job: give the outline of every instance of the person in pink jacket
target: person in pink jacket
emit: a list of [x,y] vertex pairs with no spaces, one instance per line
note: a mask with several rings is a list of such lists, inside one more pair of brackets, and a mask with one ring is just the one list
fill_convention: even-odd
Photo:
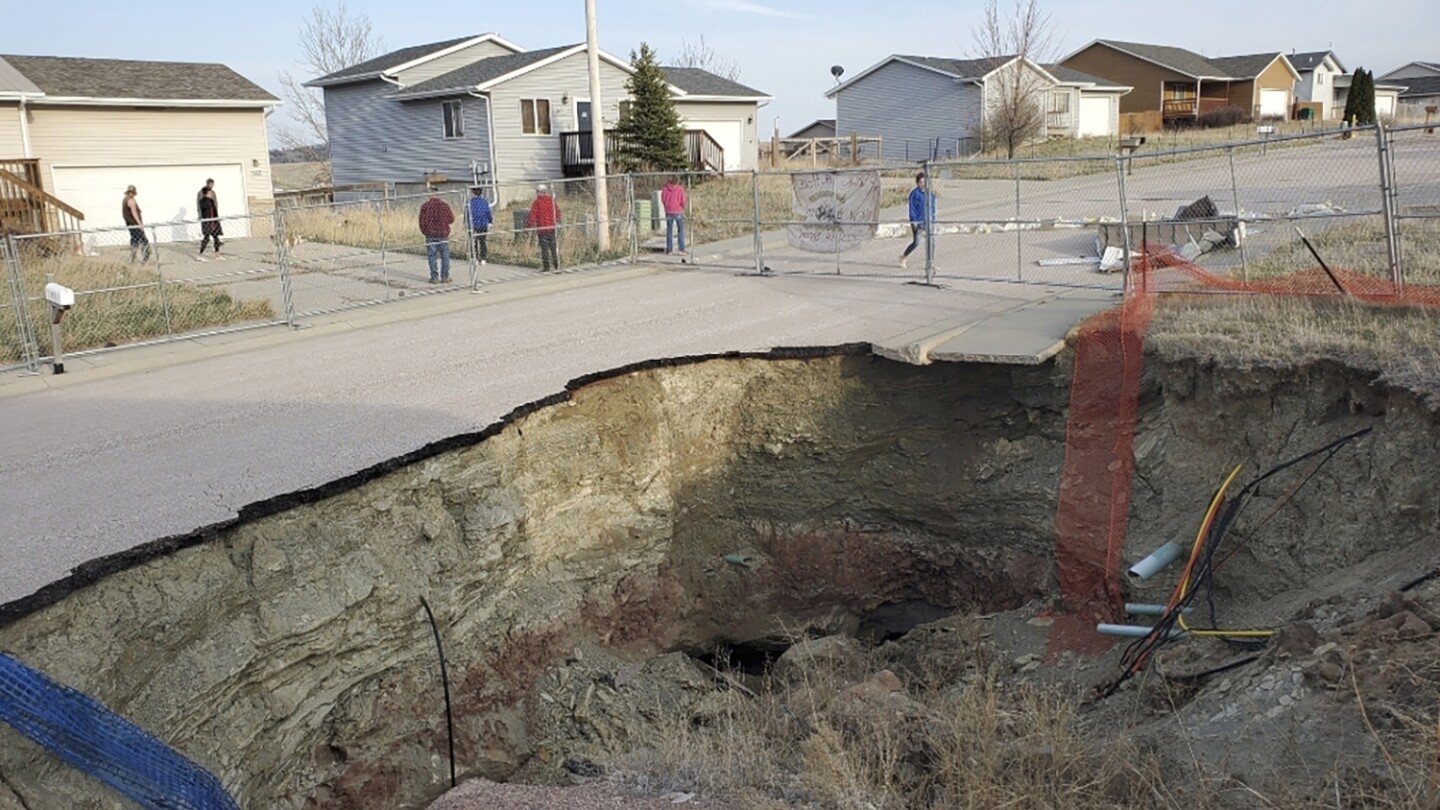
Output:
[[685,189],[679,183],[677,178],[671,177],[661,191],[661,200],[666,216],[666,254],[672,254],[674,245],[673,238],[678,230],[678,252],[681,256],[686,254],[684,222],[687,200]]

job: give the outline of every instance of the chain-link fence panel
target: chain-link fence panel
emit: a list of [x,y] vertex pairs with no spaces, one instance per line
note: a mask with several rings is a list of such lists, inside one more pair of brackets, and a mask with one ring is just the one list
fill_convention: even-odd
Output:
[[[756,175],[751,172],[731,172],[721,175],[711,173],[678,172],[674,173],[637,173],[629,175],[634,201],[633,215],[637,259],[655,259],[686,262],[702,266],[749,270],[755,269],[757,214],[767,204],[762,186],[758,188]],[[684,193],[668,194],[665,188],[672,183]],[[673,214],[668,208],[679,208]]]
[[[27,310],[41,335],[40,350],[48,352],[49,309],[42,294],[47,278],[75,291],[76,304],[63,320],[63,345],[67,354],[275,324],[284,321],[278,257],[268,217],[228,217],[204,222],[182,221],[142,226],[17,237],[14,241]],[[0,363],[18,362],[11,340],[0,345]]]
[[929,188],[935,195],[935,222],[931,232],[933,276],[940,281],[948,278],[1119,289],[1123,262],[1114,254],[1103,264],[1104,252],[1098,245],[1102,223],[1119,221],[1122,211],[1113,158],[1056,158],[1048,160],[938,162],[927,166]]
[[[1130,222],[1127,235],[1134,250],[1168,254],[1229,283],[1265,282],[1267,289],[1293,288],[1296,292],[1338,291],[1344,284],[1329,277],[1349,273],[1387,280],[1391,277],[1385,249],[1385,230],[1375,134],[1372,128],[1264,139],[1212,148],[1136,154],[1125,161],[1124,185]],[[1162,289],[1192,289],[1190,275],[1164,272],[1150,276]]]
[[1440,286],[1440,134],[1434,126],[1416,126],[1390,130],[1388,142],[1393,214],[1396,224],[1396,246],[1405,284]]

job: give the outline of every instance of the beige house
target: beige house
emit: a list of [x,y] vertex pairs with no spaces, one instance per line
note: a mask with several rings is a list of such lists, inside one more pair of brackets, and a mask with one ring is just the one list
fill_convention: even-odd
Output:
[[[127,185],[134,185],[148,224],[196,220],[195,196],[207,179],[214,179],[222,217],[268,212],[273,206],[266,126],[266,114],[279,103],[275,97],[223,65],[56,57],[4,55],[0,57],[0,228],[28,232],[75,227],[102,228],[123,226],[120,203]],[[160,240],[191,240],[194,228],[180,225],[158,230]],[[248,236],[248,222],[237,221],[224,226],[231,236]]]

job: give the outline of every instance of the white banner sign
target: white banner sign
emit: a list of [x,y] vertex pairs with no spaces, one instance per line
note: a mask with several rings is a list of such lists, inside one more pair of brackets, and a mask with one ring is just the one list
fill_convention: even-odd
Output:
[[881,182],[878,172],[862,172],[838,172],[797,174],[792,176],[793,210],[798,222],[788,226],[788,241],[791,246],[811,252],[838,253],[873,239],[878,225],[881,194]]

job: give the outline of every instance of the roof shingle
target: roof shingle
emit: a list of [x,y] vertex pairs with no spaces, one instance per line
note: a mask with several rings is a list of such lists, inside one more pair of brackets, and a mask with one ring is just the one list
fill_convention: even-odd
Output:
[[142,61],[39,56],[0,55],[3,60],[48,96],[59,97],[193,101],[207,100],[278,101],[273,95],[222,64]]
[[493,57],[483,59],[391,94],[391,98],[402,99],[423,96],[432,96],[450,93],[461,94],[477,86],[513,72],[577,46],[573,44],[564,46]]
[[1204,57],[1182,48],[1111,40],[1096,40],[1101,44],[1162,65],[1193,78],[1232,78]]
[[1399,96],[1401,99],[1418,98],[1433,96],[1440,96],[1440,76],[1433,76],[1394,80],[1389,83],[1405,85],[1407,89],[1401,92]]
[[477,36],[468,36],[455,39],[403,48],[375,57],[357,64],[312,80],[316,83],[363,76],[380,73],[450,47],[478,38]]
[[661,67],[662,71],[669,82],[688,94],[703,96],[726,96],[752,98],[769,96],[763,92],[699,68],[683,67]]
[[1229,78],[1242,80],[1256,78],[1274,61],[1282,55],[1278,52],[1234,56],[1215,57],[1208,60],[1222,70]]

